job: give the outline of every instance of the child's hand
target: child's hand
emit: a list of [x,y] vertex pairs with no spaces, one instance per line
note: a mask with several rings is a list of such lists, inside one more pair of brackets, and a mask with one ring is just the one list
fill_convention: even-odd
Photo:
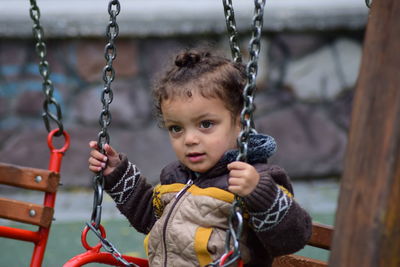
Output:
[[236,161],[227,165],[227,167],[230,171],[228,183],[228,189],[229,191],[238,195],[242,197],[246,196],[252,192],[256,187],[259,181],[260,176],[256,169],[251,165],[244,162]]
[[89,170],[96,173],[102,170],[103,168],[103,173],[104,175],[108,175],[118,166],[120,162],[119,153],[113,149],[110,145],[106,144],[104,146],[105,155],[99,152],[99,149],[96,141],[90,141],[88,146],[92,149],[90,153],[89,162]]

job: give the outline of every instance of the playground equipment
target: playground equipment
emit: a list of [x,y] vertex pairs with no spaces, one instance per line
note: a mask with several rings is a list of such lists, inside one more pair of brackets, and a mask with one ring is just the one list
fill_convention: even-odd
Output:
[[[400,26],[400,22],[396,19],[400,13],[400,3],[393,0],[386,1],[375,1],[372,5],[371,13],[366,34],[362,65],[354,99],[352,120],[344,174],[343,175],[340,199],[334,234],[330,266],[399,266],[400,236],[398,229],[400,224],[400,211],[397,203],[400,199],[400,129],[400,94],[398,89],[400,85],[400,79],[397,72],[400,67],[400,57],[397,52],[397,46],[400,41],[397,32]],[[274,266],[327,266],[322,263],[292,255],[276,258]],[[314,225],[311,243],[324,248],[329,248],[332,232],[328,229]],[[93,249],[94,253],[88,261],[78,263],[85,264],[97,257],[105,263],[123,266],[121,262],[115,259],[114,254],[109,252],[100,252],[102,245],[100,243],[93,248],[89,246],[84,248]],[[103,240],[105,240],[99,220],[99,226],[95,233],[99,230]],[[114,59],[112,48],[107,48],[110,58]],[[59,166],[48,168],[55,172],[59,172]],[[5,166],[6,172],[11,172],[13,167]],[[146,262],[138,261],[138,266],[146,266]],[[10,229],[0,228],[0,235]],[[61,162],[60,155],[58,160],[51,160],[51,162]],[[28,238],[17,235],[19,239],[24,240]],[[35,264],[30,266],[40,266],[40,262]],[[26,216],[19,221],[28,220]],[[112,70],[108,69],[107,73],[112,74]],[[99,217],[94,213],[94,220]],[[89,225],[86,232],[94,225]],[[123,259],[130,260],[122,255]],[[62,154],[66,151],[58,151]],[[32,236],[37,234],[28,234]]]

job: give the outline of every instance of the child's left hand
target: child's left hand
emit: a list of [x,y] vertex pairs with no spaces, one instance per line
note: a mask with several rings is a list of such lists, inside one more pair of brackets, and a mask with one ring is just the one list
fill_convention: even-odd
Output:
[[246,196],[252,192],[256,187],[259,181],[260,176],[256,169],[251,165],[247,163],[239,161],[235,161],[227,165],[228,170],[230,170],[228,184],[228,189],[229,191],[242,197]]

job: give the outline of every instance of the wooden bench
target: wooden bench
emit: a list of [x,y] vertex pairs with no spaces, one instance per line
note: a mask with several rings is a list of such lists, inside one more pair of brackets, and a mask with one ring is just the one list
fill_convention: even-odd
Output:
[[[274,260],[273,267],[325,267],[329,265],[326,262],[298,255],[286,255],[279,257]],[[333,236],[333,227],[313,222],[312,235],[308,243],[309,247],[310,246],[328,250],[330,249],[331,244]]]

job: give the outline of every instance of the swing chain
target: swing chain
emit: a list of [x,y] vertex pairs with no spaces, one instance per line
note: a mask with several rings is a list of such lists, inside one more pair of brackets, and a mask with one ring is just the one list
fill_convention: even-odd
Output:
[[[33,22],[33,26],[32,30],[36,43],[35,50],[40,59],[39,64],[39,70],[40,74],[43,78],[42,89],[45,95],[45,99],[43,105],[43,110],[44,110],[42,115],[46,129],[49,133],[51,131],[50,120],[56,123],[58,130],[55,134],[55,136],[59,136],[63,134],[64,128],[62,121],[62,113],[60,105],[53,96],[54,88],[52,81],[50,79],[50,73],[51,73],[49,64],[46,58],[47,52],[46,45],[44,41],[44,31],[40,23],[40,10],[35,0],[30,0],[30,16]],[[55,113],[53,112],[55,109]]]
[[[99,120],[101,130],[98,135],[98,145],[101,152],[104,153],[103,145],[109,144],[110,139],[107,128],[111,122],[111,114],[109,110],[109,106],[113,99],[113,93],[111,88],[111,84],[115,77],[115,71],[112,65],[113,61],[116,57],[116,49],[114,42],[118,35],[119,29],[116,20],[117,15],[120,13],[120,4],[118,0],[110,0],[108,7],[108,12],[110,16],[110,19],[106,29],[106,35],[108,38],[108,42],[105,47],[104,51],[104,55],[107,62],[105,67],[103,69],[103,73],[104,87],[101,94],[102,109]],[[95,176],[93,180],[93,187],[95,192],[94,197],[91,221],[97,230],[101,221],[101,215],[103,195],[104,180],[103,173],[101,172]]]
[[[109,143],[110,139],[107,128],[111,122],[111,114],[109,110],[109,106],[113,99],[113,92],[111,88],[111,84],[115,78],[115,70],[112,65],[113,61],[116,57],[116,47],[114,42],[119,33],[119,27],[116,21],[116,17],[120,12],[120,4],[118,0],[113,0],[109,2],[108,8],[108,12],[110,16],[109,24],[107,26],[106,31],[106,35],[108,38],[108,42],[104,49],[104,56],[107,62],[105,67],[103,69],[103,76],[104,86],[103,90],[101,94],[101,101],[103,105],[103,108],[100,115],[99,122],[102,129],[98,135],[98,144],[103,153],[103,145]],[[115,5],[115,9],[113,8]]]
[[242,58],[240,50],[238,43],[238,37],[233,7],[232,0],[223,0],[224,11],[226,24],[229,37],[230,46],[233,59],[233,61],[237,63],[241,63],[242,62]]
[[134,263],[131,263],[125,260],[122,256],[122,255],[113,244],[104,237],[101,234],[98,229],[96,229],[91,223],[87,223],[86,221],[86,224],[95,234],[99,239],[101,243],[103,248],[108,252],[117,260],[122,263],[126,266],[133,267],[140,267]]
[[258,70],[258,62],[261,44],[261,38],[263,22],[263,16],[265,4],[265,0],[254,0],[255,6],[252,27],[252,36],[248,48],[250,56],[250,59],[246,67],[247,81],[243,92],[244,106],[240,116],[241,118],[242,130],[239,135],[238,140],[239,154],[236,160],[247,162],[248,145],[249,135],[256,130],[254,130],[253,112],[255,108],[254,105],[254,98],[256,87],[256,78]]
[[233,242],[233,248],[232,253],[229,257],[229,261],[222,266],[229,266],[241,258],[240,251],[240,239],[243,227],[243,209],[242,211],[243,204],[241,199],[236,194],[232,208],[232,211],[229,218],[229,233],[227,233],[227,237],[225,242],[225,248],[226,254],[230,249],[231,238]]
[[368,8],[372,8],[371,7],[373,0],[365,0],[365,3]]
[[[256,79],[258,68],[258,61],[261,43],[261,37],[263,22],[263,16],[265,4],[265,0],[254,0],[255,5],[252,23],[252,36],[250,40],[248,49],[250,55],[250,59],[246,67],[247,81],[243,91],[244,105],[241,115],[241,119],[242,129],[237,140],[239,151],[239,153],[236,160],[247,162],[248,144],[250,133],[256,132],[254,128],[253,116],[254,106],[254,97],[256,85]],[[222,266],[224,267],[229,266],[240,259],[240,240],[243,228],[243,200],[238,196],[236,194],[232,206],[231,213],[228,220],[229,222],[229,228],[226,233],[225,253],[220,259],[206,266]],[[227,5],[231,9],[230,13],[233,14],[233,7],[231,1],[226,5],[224,0],[224,9]],[[230,22],[228,22],[229,17],[226,15],[227,24],[229,33],[233,34],[229,29]],[[235,51],[232,49],[232,56],[235,62]],[[231,46],[232,47],[232,40],[236,40],[236,38],[230,38]],[[233,249],[231,249],[231,244],[233,241]],[[226,9],[224,14],[227,14]]]
[[[104,145],[110,143],[110,137],[108,133],[108,127],[111,123],[111,114],[109,108],[109,106],[113,100],[113,93],[111,85],[115,78],[115,70],[112,64],[117,54],[114,42],[119,33],[119,27],[116,20],[117,16],[120,12],[120,2],[117,0],[110,0],[108,6],[108,12],[110,16],[109,22],[106,28],[106,37],[108,38],[108,42],[105,46],[104,51],[104,56],[106,60],[106,65],[103,69],[103,76],[104,86],[101,95],[102,109],[99,120],[101,130],[98,135],[98,145],[100,150],[104,155]],[[100,240],[103,248],[113,256],[117,260],[126,266],[134,267],[134,266],[138,267],[135,263],[130,263],[123,258],[121,253],[117,250],[115,246],[105,238],[102,237],[98,230],[101,222],[102,203],[104,188],[104,176],[102,172],[99,172],[93,179],[94,196],[91,223],[86,223],[89,228],[95,233]]]

